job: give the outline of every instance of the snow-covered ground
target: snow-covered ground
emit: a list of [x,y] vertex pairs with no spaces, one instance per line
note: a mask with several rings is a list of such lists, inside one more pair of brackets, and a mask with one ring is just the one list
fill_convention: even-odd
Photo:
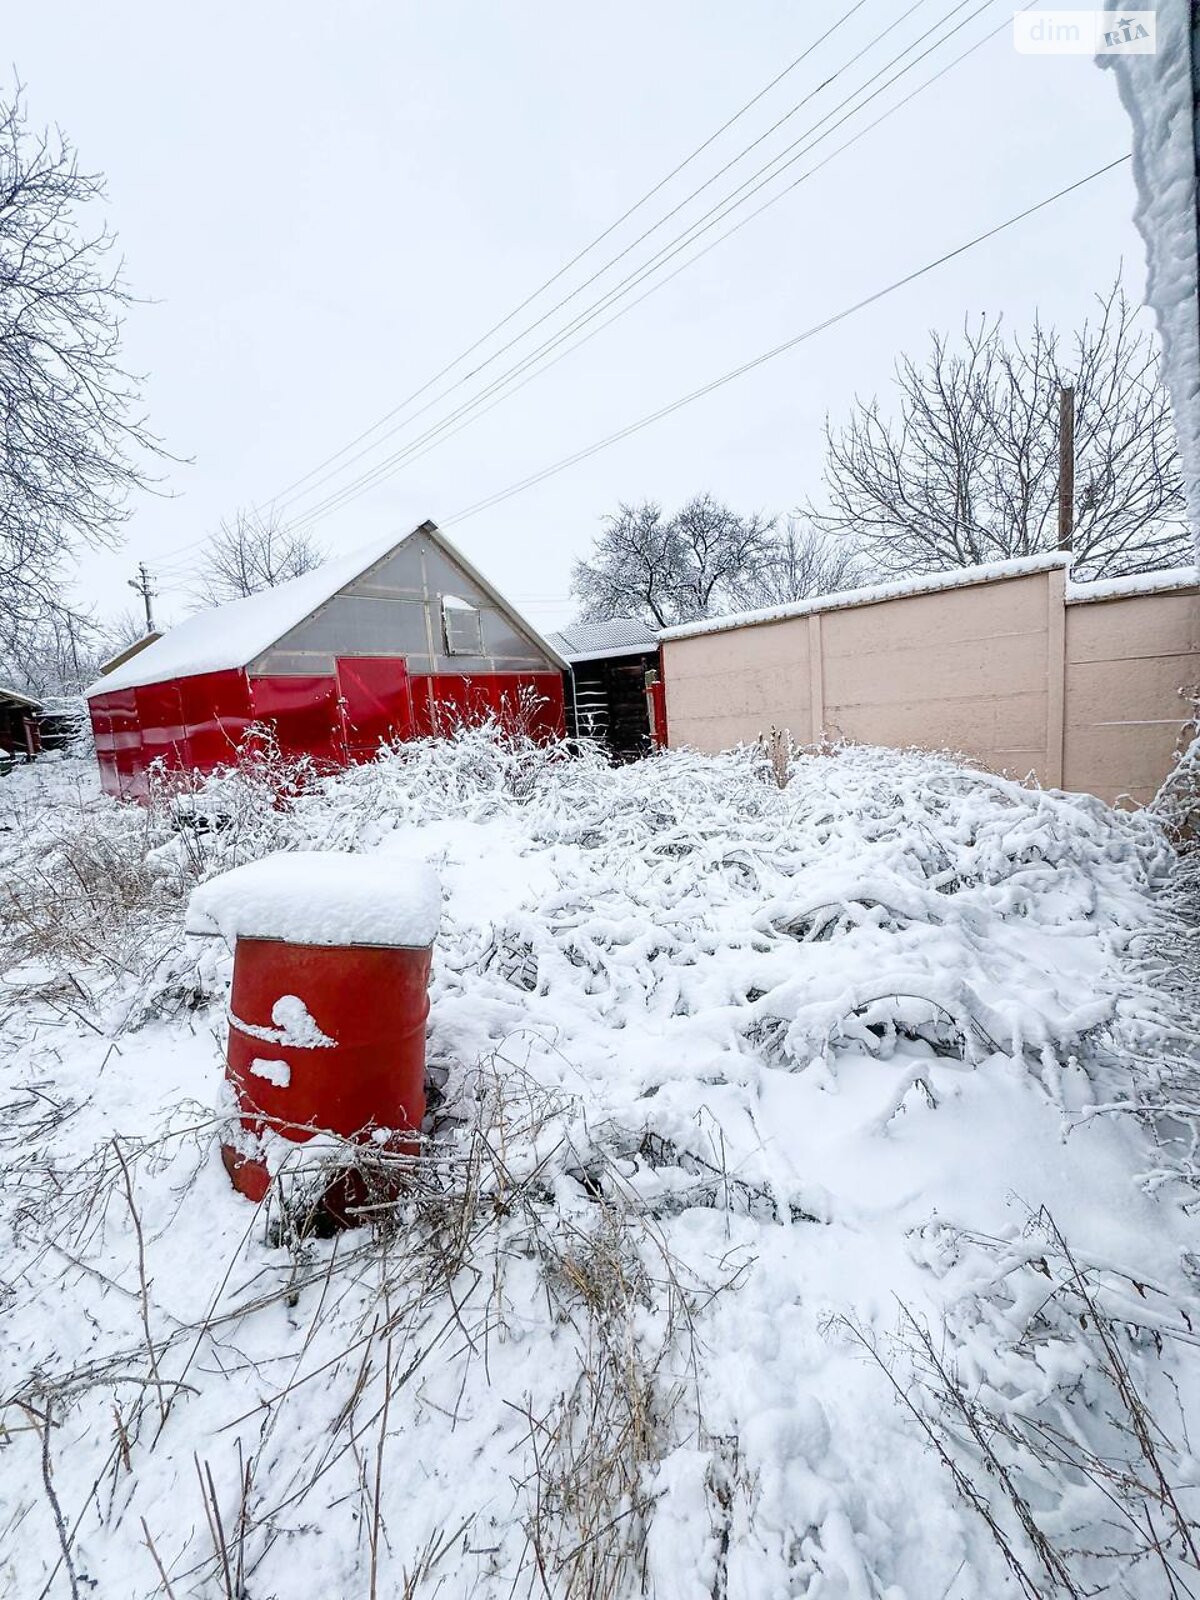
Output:
[[[213,782],[185,810],[122,808],[101,797],[86,762],[51,761],[0,779],[0,872],[4,901],[0,1127],[0,1594],[17,1597],[656,1596],[661,1600],[971,1600],[1021,1594],[1185,1595],[1200,1589],[1192,1522],[1200,1503],[1200,1317],[1188,1107],[1180,1099],[1192,1021],[1163,897],[1173,857],[1153,818],[1019,786],[939,758],[859,748],[795,757],[785,787],[762,754],[669,754],[618,770],[476,734],[412,746],[278,800],[268,774]],[[186,897],[197,880],[278,849],[351,851],[435,867],[444,891],[427,1047],[438,1104],[426,1154],[381,1225],[323,1239],[296,1227],[303,1170],[283,1176],[292,1204],[255,1207],[232,1192],[218,1153],[229,958],[220,942],[182,934]],[[1171,1061],[1175,1122],[1147,1122]]]

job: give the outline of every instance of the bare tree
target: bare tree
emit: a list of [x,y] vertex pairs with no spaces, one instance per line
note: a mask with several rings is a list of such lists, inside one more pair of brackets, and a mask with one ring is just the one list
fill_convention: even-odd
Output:
[[326,551],[306,533],[289,530],[273,517],[262,518],[253,512],[238,511],[232,522],[226,520],[208,541],[200,557],[197,596],[204,605],[216,605],[273,587],[315,569],[326,559]]
[[99,676],[103,663],[146,636],[144,617],[127,607],[114,617],[104,620],[65,607],[50,612],[33,627],[26,627],[0,663],[0,680],[41,698],[76,695]]
[[645,502],[637,506],[621,505],[618,513],[605,519],[604,528],[589,559],[575,563],[571,587],[585,621],[634,616],[657,628],[735,607],[739,584],[747,574],[766,562],[772,548],[774,522],[757,515],[741,517],[706,493],[694,498],[668,520],[657,503]]
[[107,262],[115,240],[105,227],[84,227],[78,213],[104,196],[101,177],[81,171],[73,148],[61,132],[32,132],[19,84],[7,103],[0,103],[0,568],[0,658],[11,660],[47,629],[68,635],[72,608],[60,597],[66,560],[79,546],[111,543],[126,516],[129,491],[148,482],[139,463],[161,449],[138,415],[139,387],[118,360],[122,312],[131,301],[117,268]]
[[871,580],[857,549],[847,540],[831,539],[797,518],[789,517],[784,530],[771,541],[765,558],[739,577],[731,587],[731,596],[737,610],[751,610],[783,605],[852,588]]
[[574,563],[571,586],[584,620],[596,621],[619,617],[637,617],[651,626],[664,627],[674,620],[681,558],[670,522],[664,519],[659,505],[648,501],[636,506],[621,504],[617,513],[606,517],[590,559]]
[[756,514],[742,517],[707,494],[701,494],[668,519],[655,502],[621,506],[617,515],[608,517],[590,558],[575,564],[571,581],[583,621],[632,616],[656,628],[715,615],[780,604],[848,587],[862,579],[858,554],[849,541],[832,540],[790,518],[781,532],[775,519]]
[[709,616],[720,610],[736,609],[741,603],[741,583],[772,560],[772,541],[776,522],[756,513],[741,517],[706,493],[693,498],[672,518],[671,529],[680,560],[675,597],[676,613],[680,621]]
[[1184,562],[1192,557],[1184,526],[1181,477],[1169,407],[1152,335],[1137,326],[1137,313],[1118,285],[1098,300],[1099,310],[1064,349],[1056,333],[1036,320],[1028,339],[1005,339],[998,320],[965,327],[959,346],[936,334],[924,364],[903,357],[897,368],[898,419],[886,419],[877,400],[858,402],[845,428],[827,426],[826,507],[808,511],[819,530],[856,537],[882,577],[978,564],[1053,549],[1057,538],[1058,398],[1061,387],[1074,386],[1076,421],[1074,565],[1087,577],[1136,573]]

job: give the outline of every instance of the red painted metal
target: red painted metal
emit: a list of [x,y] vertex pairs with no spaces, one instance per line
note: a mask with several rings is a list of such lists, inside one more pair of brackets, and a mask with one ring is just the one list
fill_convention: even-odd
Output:
[[336,679],[330,676],[262,676],[249,679],[254,720],[273,727],[281,752],[287,756],[307,755],[322,764],[344,764],[345,749]]
[[101,786],[104,793],[114,797],[119,797],[119,787],[113,750],[111,717],[104,703],[105,697],[97,697],[88,703],[97,760],[100,771]]
[[661,678],[657,678],[646,686],[648,704],[651,742],[655,749],[666,748],[668,740],[665,693],[665,686]]
[[410,678],[404,657],[338,658],[337,676],[250,676],[239,668],[96,695],[89,704],[104,792],[126,799],[146,800],[149,789],[147,769],[158,758],[167,769],[206,773],[235,762],[249,728],[257,722],[272,727],[285,756],[309,755],[323,766],[373,758],[382,739],[444,735],[494,716],[502,726],[545,740],[565,734],[563,679],[559,673],[424,675]]
[[336,664],[347,751],[350,760],[369,760],[377,754],[380,744],[412,738],[413,728],[413,701],[406,660],[401,657],[338,657]]
[[248,680],[242,669],[229,669],[177,680],[177,686],[182,697],[189,766],[196,770],[210,772],[219,766],[231,764],[235,760],[253,718]]
[[468,676],[445,674],[414,676],[412,692],[415,735],[448,735],[463,726],[475,726],[494,716],[504,728],[527,731],[534,738],[565,737],[564,688],[560,673],[494,674]]
[[[275,940],[241,938],[236,945],[226,1071],[239,1105],[242,1132],[253,1142],[270,1128],[292,1142],[304,1143],[320,1130],[371,1143],[373,1130],[387,1130],[386,1148],[411,1150],[424,1115],[425,1022],[428,1012],[429,949],[298,945]],[[237,1190],[256,1202],[266,1195],[271,1179],[265,1163],[231,1144],[223,1145],[224,1162]],[[313,1046],[286,1043],[286,1012],[275,1013],[278,1001],[297,996],[330,1044]],[[285,1064],[289,1081],[279,1085],[254,1069],[255,1060]]]
[[140,731],[137,719],[136,696],[133,688],[112,692],[106,698],[111,730],[111,747],[119,795],[123,798],[142,798],[146,791]]
[[142,764],[148,766],[157,759],[168,771],[188,767],[188,743],[181,690],[178,684],[170,681],[135,688],[134,692],[136,713],[141,743]]

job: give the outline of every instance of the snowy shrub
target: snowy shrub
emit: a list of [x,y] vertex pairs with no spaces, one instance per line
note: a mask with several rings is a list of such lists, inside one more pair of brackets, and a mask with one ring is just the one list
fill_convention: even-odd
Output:
[[[1187,1118],[1169,1118],[1190,990],[1169,949],[1173,852],[1156,817],[1026,788],[935,756],[860,748],[671,752],[613,770],[600,755],[474,728],[381,751],[376,761],[330,775],[261,750],[238,769],[196,783],[158,777],[147,808],[115,805],[69,760],[0,783],[0,864],[7,896],[0,946],[0,1356],[0,1530],[0,1591],[47,1595],[414,1594],[745,1600],[787,1592],[847,1600],[992,1600],[1068,1576],[1078,1591],[1164,1596],[1189,1558],[1139,1445],[1110,1336],[1185,1518],[1195,1476],[1182,1429],[1200,1426],[1186,1319],[1198,1326]],[[330,1139],[275,1143],[276,1186],[259,1209],[233,1194],[219,1156],[230,953],[180,931],[188,892],[201,879],[277,850],[360,852],[433,865],[443,888],[427,1037],[432,1111],[416,1158]],[[362,1228],[328,1237],[321,1200],[349,1172]],[[892,1380],[845,1328],[870,1341],[915,1408],[895,1405]],[[1024,1233],[1044,1207],[1064,1242]],[[1071,1441],[1055,1458],[1046,1419]]]
[[1200,715],[1194,717],[1187,730],[1187,742],[1155,796],[1150,808],[1175,840],[1186,846],[1196,846],[1200,832]]
[[898,1331],[884,1343],[843,1319],[842,1326],[886,1370],[899,1398],[926,1432],[964,1501],[987,1525],[1023,1595],[1189,1594],[1200,1571],[1200,1494],[1178,1390],[1164,1378],[1160,1358],[1168,1341],[1189,1362],[1200,1339],[1186,1306],[1160,1284],[1078,1259],[1050,1216],[1035,1215],[1018,1238],[987,1238],[935,1223],[914,1236],[914,1254],[930,1270],[971,1284],[949,1305],[937,1332],[903,1306]]

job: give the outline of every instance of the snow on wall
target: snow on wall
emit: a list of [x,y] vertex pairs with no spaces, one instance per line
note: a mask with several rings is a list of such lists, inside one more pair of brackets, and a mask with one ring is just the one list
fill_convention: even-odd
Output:
[[[1138,196],[1134,217],[1145,241],[1148,266],[1146,300],[1155,313],[1164,351],[1164,374],[1171,398],[1184,472],[1189,518],[1200,555],[1200,219],[1197,214],[1200,129],[1198,125],[1194,76],[1200,52],[1200,16],[1187,0],[1160,0],[1156,10],[1156,52],[1144,55],[1103,54],[1098,65],[1115,70],[1120,96],[1133,124],[1133,167]],[[1115,0],[1107,0],[1109,11],[1120,11]]]
[[669,742],[714,752],[754,740],[776,727],[803,744],[838,738],[895,747],[954,748],[991,769],[1022,778],[1031,773],[1042,783],[1142,803],[1151,799],[1172,764],[1177,738],[1188,717],[1200,659],[1200,600],[1194,567],[1089,583],[1064,582],[1061,565],[1043,565],[1044,571],[1009,572],[1003,581],[970,582],[978,573],[954,574],[956,582],[867,590],[839,607],[812,601],[780,620],[775,612],[750,616],[771,626],[740,626],[731,618],[665,638],[663,649]]
[[1194,587],[1200,582],[1200,571],[1195,567],[1182,567],[1105,579],[1081,582],[1068,578],[1065,597],[1068,604],[1083,603],[1121,597],[1166,592]]
[[970,567],[919,575],[887,583],[808,598],[791,603],[682,624],[662,631],[659,636],[661,640],[676,640],[761,623],[779,621],[834,609],[839,609],[1043,572],[1067,566],[1070,557],[1060,551],[1015,558]]

